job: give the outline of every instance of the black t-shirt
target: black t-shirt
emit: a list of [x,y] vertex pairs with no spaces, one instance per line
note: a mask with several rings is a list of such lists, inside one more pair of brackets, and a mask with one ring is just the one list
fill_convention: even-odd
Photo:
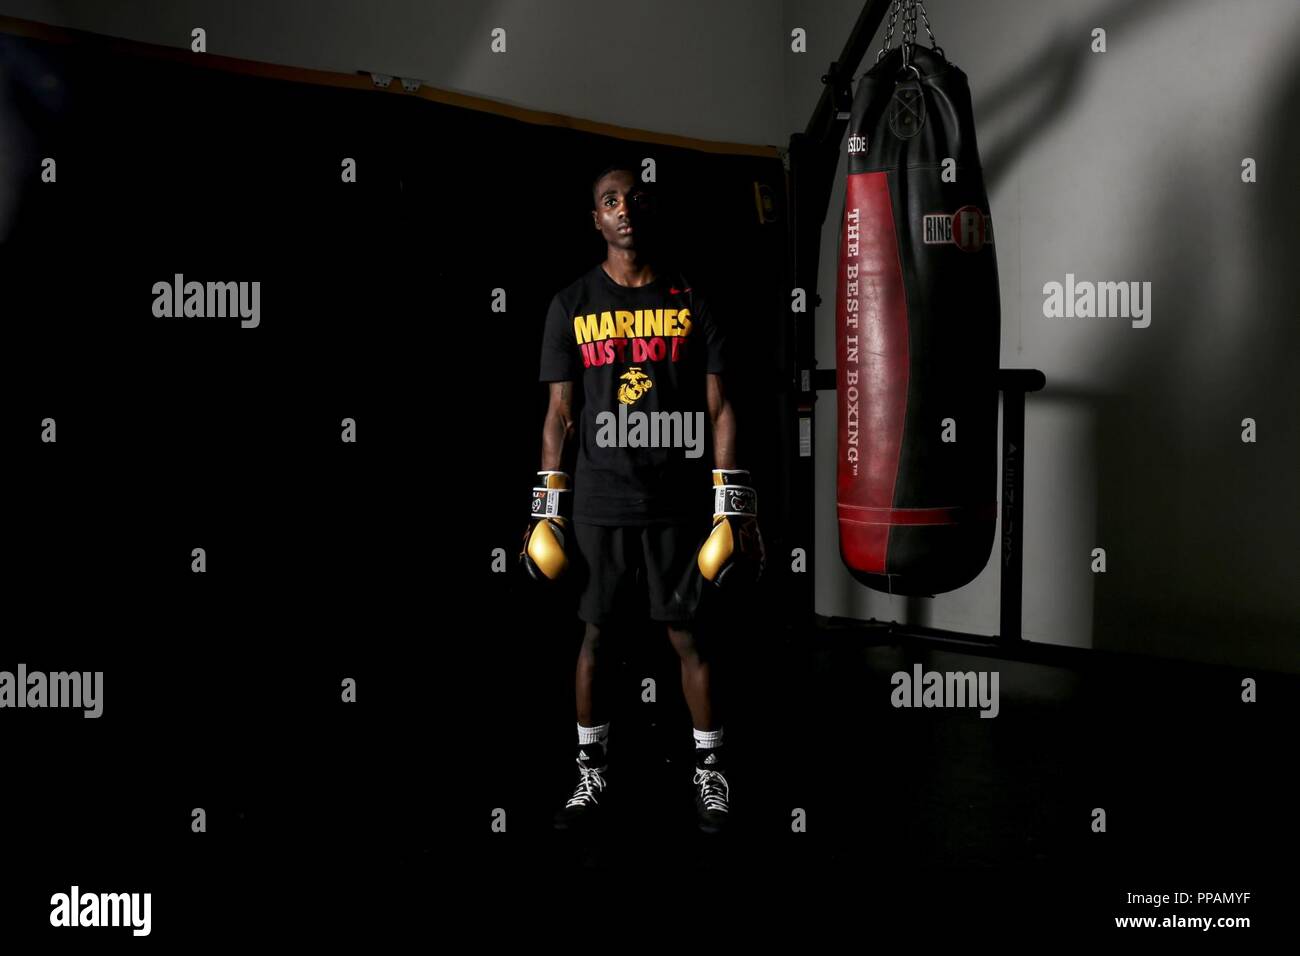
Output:
[[574,381],[574,408],[580,403],[577,464],[574,479],[574,520],[599,525],[638,525],[696,519],[710,503],[709,474],[712,464],[712,436],[707,404],[706,374],[724,371],[724,339],[703,297],[692,289],[678,270],[667,270],[642,287],[619,286],[599,264],[553,296],[547,315],[540,364],[540,381]]

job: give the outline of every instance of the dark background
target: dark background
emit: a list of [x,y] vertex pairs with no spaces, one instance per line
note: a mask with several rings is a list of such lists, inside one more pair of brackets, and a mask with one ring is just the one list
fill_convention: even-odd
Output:
[[[515,564],[537,462],[546,389],[535,381],[543,319],[552,294],[604,256],[590,223],[590,177],[612,157],[653,155],[670,180],[659,183],[685,273],[710,293],[731,331],[738,366],[731,387],[762,496],[770,547],[782,547],[786,432],[783,357],[784,170],[775,158],[715,154],[540,126],[402,95],[268,80],[126,54],[92,42],[68,46],[0,35],[18,188],[0,259],[0,306],[6,319],[4,440],[12,451],[5,569],[12,609],[0,669],[104,671],[104,716],[92,722],[65,710],[5,710],[11,770],[4,803],[15,859],[28,860],[12,912],[48,909],[48,895],[70,886],[153,890],[156,937],[210,923],[190,888],[236,884],[258,919],[302,893],[302,880],[322,871],[371,893],[370,867],[424,867],[452,852],[484,809],[482,753],[511,754],[507,724],[531,721],[526,685],[541,647],[572,665],[572,595],[534,590]],[[152,285],[178,273],[188,281],[261,281],[261,326],[244,330],[235,319],[154,319]],[[782,561],[762,594],[750,594],[741,619],[781,614]],[[756,181],[775,197],[774,223],[761,223],[754,204]],[[38,182],[42,157],[58,158],[58,185]],[[358,184],[339,182],[341,157],[357,160]],[[339,702],[342,678],[358,680],[357,705]],[[190,833],[192,808],[207,810],[209,834]],[[57,420],[57,444],[38,441],[43,417]],[[342,418],[357,420],[358,443],[339,442]],[[191,573],[191,548],[206,548],[208,573]],[[491,573],[494,548],[508,551],[508,573]],[[553,742],[570,737],[572,718],[549,728]],[[496,287],[507,292],[508,312],[490,310]]]

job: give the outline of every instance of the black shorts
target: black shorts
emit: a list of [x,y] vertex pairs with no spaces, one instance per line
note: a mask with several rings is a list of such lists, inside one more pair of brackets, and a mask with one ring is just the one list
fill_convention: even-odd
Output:
[[574,522],[574,529],[583,577],[578,616],[585,622],[602,626],[615,620],[648,616],[656,622],[684,624],[694,622],[706,583],[696,564],[699,547],[708,531],[707,525],[664,524],[641,527],[605,527]]

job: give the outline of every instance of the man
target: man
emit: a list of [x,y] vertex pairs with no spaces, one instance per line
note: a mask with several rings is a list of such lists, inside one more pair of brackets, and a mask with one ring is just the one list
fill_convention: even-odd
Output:
[[[599,812],[607,790],[608,700],[608,639],[643,597],[680,657],[682,686],[694,726],[696,807],[701,830],[720,832],[731,813],[722,726],[713,692],[709,657],[694,625],[707,578],[717,583],[755,577],[761,569],[761,545],[747,473],[736,470],[734,415],[723,386],[724,338],[703,297],[665,259],[657,230],[653,196],[629,163],[604,168],[593,181],[593,227],[606,241],[606,259],[554,296],[547,314],[539,379],[549,384],[550,398],[542,434],[541,487],[534,492],[534,517],[521,558],[536,578],[558,577],[571,550],[582,585],[578,611],[586,626],[576,669],[578,786],[554,822],[561,830],[592,820]],[[708,520],[706,433],[711,434],[715,515],[711,532]],[[564,510],[572,497],[572,535]]]

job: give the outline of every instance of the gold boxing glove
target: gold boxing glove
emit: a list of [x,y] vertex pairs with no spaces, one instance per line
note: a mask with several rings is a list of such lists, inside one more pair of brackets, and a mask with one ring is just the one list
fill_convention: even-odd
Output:
[[698,552],[697,563],[703,577],[716,585],[729,587],[755,581],[760,577],[765,565],[765,551],[756,516],[756,492],[751,485],[749,471],[717,469],[713,471],[714,501],[713,528]]
[[524,544],[519,559],[534,580],[557,580],[568,567],[566,548],[570,522],[564,515],[567,511],[567,497],[570,492],[568,474],[556,471],[538,471],[539,486],[533,489],[530,524],[524,535]]

